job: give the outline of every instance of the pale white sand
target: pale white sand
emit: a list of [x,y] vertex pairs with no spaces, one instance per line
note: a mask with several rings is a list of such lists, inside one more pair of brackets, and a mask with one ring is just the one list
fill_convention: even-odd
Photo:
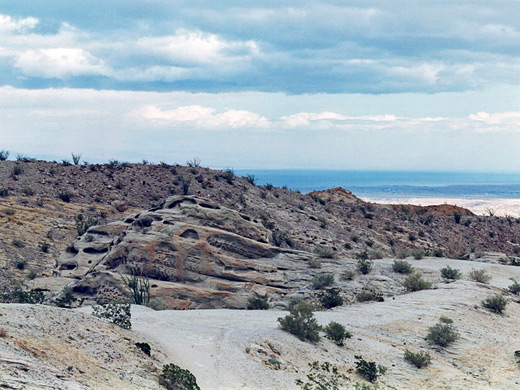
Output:
[[418,197],[414,198],[360,198],[365,201],[386,204],[407,204],[424,206],[446,204],[454,205],[466,208],[478,215],[489,215],[489,210],[493,211],[495,216],[501,216],[510,215],[514,217],[520,217],[520,199],[474,199],[452,198],[423,198]]
[[[206,310],[156,312],[146,307],[132,307],[132,328],[146,339],[159,343],[174,362],[195,374],[202,389],[208,390],[227,389],[296,389],[294,379],[306,377],[308,361],[331,361],[345,371],[354,366],[354,354],[387,366],[388,372],[379,381],[380,389],[505,389],[520,388],[520,371],[514,359],[514,351],[520,349],[520,306],[511,295],[505,315],[494,314],[480,307],[481,300],[510,284],[510,277],[520,278],[520,268],[487,263],[433,258],[408,261],[427,278],[435,278],[440,268],[449,265],[464,272],[463,279],[453,283],[437,283],[435,289],[386,298],[385,302],[354,304],[315,314],[320,324],[336,321],[345,325],[354,335],[342,348],[325,339],[315,345],[301,341],[278,328],[277,318],[288,314],[282,311]],[[462,337],[445,351],[434,349],[424,339],[428,327],[433,325],[442,314],[452,318]],[[418,370],[403,360],[404,349],[427,350],[432,354],[433,362],[429,368]],[[478,284],[467,280],[467,272],[474,268],[485,269],[494,277],[489,285]],[[265,363],[272,354],[281,364],[280,371]],[[362,380],[354,372],[348,375],[353,381],[347,389],[353,388],[353,382]],[[389,267],[393,259],[381,259],[381,263]]]

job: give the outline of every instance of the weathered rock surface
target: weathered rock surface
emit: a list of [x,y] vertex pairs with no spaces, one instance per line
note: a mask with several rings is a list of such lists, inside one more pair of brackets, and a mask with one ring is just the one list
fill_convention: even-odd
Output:
[[52,389],[69,390],[104,389],[160,389],[158,382],[160,368],[165,358],[156,345],[151,343],[152,357],[148,356],[136,347],[135,343],[144,341],[142,337],[131,331],[122,329],[115,325],[88,314],[75,312],[71,310],[42,305],[0,304],[0,388],[32,390]]
[[136,270],[150,278],[152,303],[162,308],[245,308],[248,297],[255,294],[259,296],[280,297],[301,289],[308,288],[310,276],[307,261],[314,256],[307,253],[275,247],[269,244],[270,232],[258,221],[238,212],[196,196],[174,196],[167,199],[160,207],[128,216],[122,221],[92,227],[68,247],[58,260],[58,270],[62,277],[74,279],[71,285],[75,294],[89,300],[103,301],[125,297],[126,287],[123,279]]

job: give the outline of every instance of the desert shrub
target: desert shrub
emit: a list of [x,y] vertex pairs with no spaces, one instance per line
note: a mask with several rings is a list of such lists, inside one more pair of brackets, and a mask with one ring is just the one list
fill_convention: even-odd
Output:
[[352,336],[351,332],[346,331],[345,327],[342,324],[332,321],[328,325],[323,328],[326,335],[325,337],[335,342],[339,346],[343,346],[345,338],[351,338]]
[[28,280],[32,280],[36,278],[37,276],[36,272],[34,270],[30,270],[26,277],[27,277]]
[[357,263],[356,267],[358,271],[365,275],[371,272],[371,271],[373,267],[373,262],[370,260],[364,258],[360,258]]
[[349,269],[348,269],[341,274],[341,279],[346,281],[350,281],[354,279],[356,275],[356,274],[353,270]]
[[72,158],[74,165],[78,165],[80,161],[82,156],[81,154],[77,154],[71,153]]
[[229,168],[225,170],[224,171],[223,176],[226,181],[228,184],[232,184],[235,177],[235,175],[233,169]]
[[312,279],[312,286],[316,289],[322,289],[322,288],[331,286],[334,282],[334,278],[333,274],[327,273],[321,273],[317,275]]
[[407,349],[404,353],[404,359],[418,368],[426,367],[427,366],[431,363],[431,357],[429,353],[425,352],[420,352],[414,353],[410,351]]
[[70,161],[66,159],[63,159],[61,163],[62,166],[70,166],[72,165]]
[[373,260],[376,259],[382,259],[384,257],[382,252],[381,251],[373,250],[369,252],[368,251],[368,255],[369,259]]
[[172,363],[163,366],[162,372],[159,381],[161,385],[165,386],[167,390],[200,390],[200,388],[197,384],[195,376],[187,369],[183,369],[176,365]]
[[313,311],[313,305],[306,303],[300,303],[290,309],[290,314],[282,318],[283,317],[277,318],[281,328],[282,329],[294,335],[303,341],[307,340],[312,342],[320,340],[319,333],[321,328],[314,316]]
[[439,257],[439,258],[444,256],[443,251],[440,249],[435,249],[433,253],[434,258],[435,257]]
[[324,308],[328,309],[342,305],[344,301],[340,294],[340,290],[337,288],[331,288],[326,290],[322,291],[317,294],[318,299]]
[[370,290],[363,290],[357,294],[356,295],[356,300],[359,302],[375,301],[379,302],[383,302],[384,300],[382,293]]
[[36,159],[32,158],[31,158],[23,154],[17,154],[16,156],[16,160],[19,161],[26,162],[33,161]]
[[93,306],[93,310],[92,315],[101,318],[107,319],[111,322],[125,329],[131,329],[131,317],[130,304],[126,303],[119,303],[114,302],[106,304],[98,305]]
[[187,195],[189,194],[190,182],[191,182],[190,178],[185,178],[181,176],[180,179],[180,181],[182,185],[183,195]]
[[45,297],[42,291],[36,290],[24,290],[21,286],[17,286],[9,290],[4,290],[0,295],[0,302],[7,303],[19,303],[36,304],[40,304],[44,302]]
[[0,338],[6,338],[8,334],[6,329],[4,328],[0,328]]
[[7,188],[0,188],[0,197],[7,197],[9,194],[9,192]]
[[255,185],[256,185],[257,179],[255,175],[251,174],[247,174],[245,177],[245,178],[250,184]]
[[191,160],[187,161],[186,164],[189,167],[199,167],[201,166],[201,162],[200,158],[196,157]]
[[4,209],[4,214],[10,216],[14,215],[17,212],[13,209],[11,208],[8,208]]
[[456,280],[461,278],[461,273],[458,269],[454,269],[449,266],[445,266],[447,267],[441,269],[440,271],[443,278],[449,280]]
[[458,211],[455,211],[453,215],[454,217],[455,223],[459,224],[461,220],[462,216]]
[[451,323],[444,323],[440,320],[438,323],[428,329],[428,333],[426,339],[429,343],[437,345],[441,347],[446,347],[454,342],[459,338],[459,334],[452,325]]
[[59,307],[66,308],[71,308],[73,304],[77,301],[77,298],[73,296],[71,287],[67,287],[65,288],[64,288],[62,296],[54,300],[55,304]]
[[123,281],[126,286],[130,291],[131,299],[134,304],[143,305],[148,305],[150,301],[150,287],[149,278],[145,275],[143,271],[138,269],[137,267],[130,267],[131,275],[127,276],[121,275]]
[[40,242],[39,245],[41,251],[45,253],[48,253],[50,248],[50,244],[46,242]]
[[21,259],[16,261],[16,268],[19,270],[23,270],[25,269],[27,264],[26,260]]
[[12,169],[11,172],[11,176],[16,176],[22,174],[24,171],[23,167],[17,164],[15,164]]
[[70,192],[64,191],[59,193],[58,196],[61,200],[67,203],[69,203],[71,201],[72,195]]
[[298,378],[294,383],[303,390],[338,390],[346,388],[349,379],[344,375],[340,373],[338,368],[328,362],[320,363],[316,360],[315,362],[309,363],[310,371],[307,375],[306,383]]
[[78,236],[82,236],[85,232],[86,233],[89,228],[98,224],[98,220],[90,217],[85,218],[82,214],[78,214],[75,218],[75,223],[78,235]]
[[314,248],[314,253],[320,257],[321,258],[327,258],[331,259],[334,258],[335,254],[333,249],[330,247],[319,245],[315,247]]
[[508,289],[510,293],[518,295],[520,292],[520,283],[513,278],[509,279],[513,282],[508,288]]
[[501,314],[503,313],[508,302],[504,296],[500,294],[495,294],[495,295],[488,297],[484,300],[481,303],[483,307],[488,309],[496,313]]
[[139,342],[135,343],[135,344],[137,348],[138,348],[146,354],[146,355],[151,356],[151,349],[149,344],[145,342]]
[[4,161],[7,160],[10,154],[10,152],[6,150],[1,150],[0,153],[0,161]]
[[248,310],[265,310],[269,309],[269,304],[267,300],[267,298],[252,296],[253,297],[249,297],[247,307]]
[[418,249],[414,249],[413,251],[412,249],[412,256],[417,260],[419,260],[423,258],[424,256],[424,252]]
[[393,264],[392,265],[392,269],[394,272],[404,274],[408,274],[412,273],[412,268],[410,263],[404,260],[394,260]]
[[491,280],[491,276],[483,269],[478,270],[474,269],[468,273],[469,278],[474,281],[476,282],[483,283],[487,283]]
[[12,242],[12,245],[18,248],[22,248],[26,246],[25,245],[21,240],[14,238],[16,239],[12,239],[11,244]]
[[431,283],[423,279],[422,278],[418,273],[413,273],[404,280],[403,285],[408,291],[413,292],[431,288],[432,287]]
[[364,360],[361,356],[356,355],[355,357],[357,360],[355,363],[356,368],[356,372],[362,376],[370,382],[375,382],[379,376],[384,374],[386,372],[386,368],[380,365],[378,365],[373,361],[368,361]]
[[318,259],[314,258],[312,258],[308,260],[308,264],[310,268],[315,269],[321,269],[321,263]]
[[453,324],[453,320],[448,317],[444,316],[442,316],[439,318],[439,322],[446,324]]

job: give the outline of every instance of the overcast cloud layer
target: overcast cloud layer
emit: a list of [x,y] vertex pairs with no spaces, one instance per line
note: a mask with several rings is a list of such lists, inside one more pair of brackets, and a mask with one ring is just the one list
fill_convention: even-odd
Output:
[[[0,86],[0,117],[3,123],[1,148],[10,148],[54,157],[78,149],[88,151],[93,158],[119,157],[131,160],[154,157],[179,161],[197,155],[214,165],[244,167],[313,167],[375,169],[467,169],[520,171],[520,116],[520,3],[511,1],[325,1],[203,2],[148,0],[63,2],[58,0],[34,1],[0,3]],[[431,151],[431,159],[420,159],[420,149]],[[94,135],[112,142],[92,141]]]

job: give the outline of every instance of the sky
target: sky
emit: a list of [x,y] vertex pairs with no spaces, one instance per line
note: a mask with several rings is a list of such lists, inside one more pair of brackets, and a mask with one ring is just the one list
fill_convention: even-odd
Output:
[[418,170],[520,172],[520,1],[449,0],[265,1],[87,0],[83,1],[27,0],[23,2],[0,1],[0,149],[49,160],[69,159],[72,152],[93,163],[115,159],[134,162],[144,160],[183,164],[196,157],[209,167],[374,170]]

